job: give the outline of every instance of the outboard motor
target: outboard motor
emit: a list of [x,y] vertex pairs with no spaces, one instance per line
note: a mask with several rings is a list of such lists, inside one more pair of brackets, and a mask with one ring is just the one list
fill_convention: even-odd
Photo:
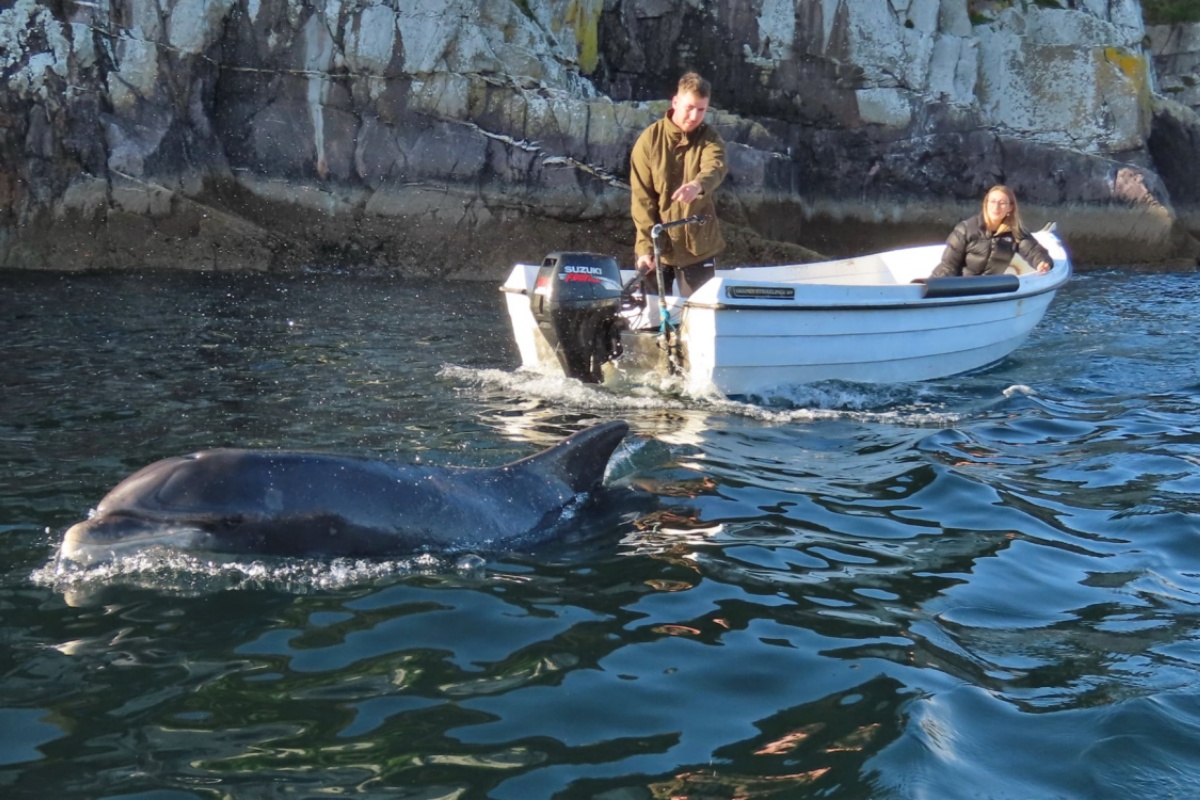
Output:
[[554,350],[567,376],[591,383],[602,383],[601,365],[621,355],[620,334],[624,321],[619,317],[622,289],[619,268],[615,257],[583,252],[556,252],[545,257],[539,270],[532,302],[532,311],[541,331]]

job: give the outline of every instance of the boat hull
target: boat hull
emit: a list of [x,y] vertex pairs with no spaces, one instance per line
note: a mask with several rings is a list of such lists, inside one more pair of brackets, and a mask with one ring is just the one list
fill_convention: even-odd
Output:
[[928,380],[975,370],[1001,360],[1022,345],[1044,315],[1052,298],[1049,294],[1033,297],[954,306],[860,310],[797,309],[766,311],[687,309],[681,335],[690,391],[704,391],[708,385],[722,393],[753,393],[783,384],[800,384],[832,380],[869,383],[886,383]]

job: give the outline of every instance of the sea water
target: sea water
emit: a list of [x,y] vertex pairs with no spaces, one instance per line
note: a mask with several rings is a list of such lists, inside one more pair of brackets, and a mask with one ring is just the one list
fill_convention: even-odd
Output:
[[[1200,527],[1195,516],[1200,479],[1195,277],[1111,271],[1077,273],[1024,348],[994,367],[963,377],[910,385],[789,387],[748,401],[689,397],[666,385],[604,389],[521,371],[495,284],[419,282],[350,272],[291,275],[1,274],[0,320],[4,375],[0,398],[0,796],[68,798],[382,797],[425,798],[1182,798],[1200,795]],[[126,475],[155,459],[218,446],[313,449],[434,465],[493,466],[529,455],[590,424],[620,417],[633,428],[608,467],[612,494],[562,542],[504,553],[422,553],[389,561],[226,558],[164,551],[93,569],[63,567],[53,558],[62,533]]]

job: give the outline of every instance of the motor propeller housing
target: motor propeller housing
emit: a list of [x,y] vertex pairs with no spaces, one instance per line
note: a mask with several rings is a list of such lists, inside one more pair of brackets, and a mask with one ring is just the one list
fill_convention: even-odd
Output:
[[546,256],[539,270],[533,296],[532,311],[539,328],[553,349],[567,376],[589,383],[600,383],[603,379],[601,368],[603,364],[618,357],[621,353],[620,336],[623,323],[619,315],[622,292],[620,271],[615,257],[587,252],[556,252]]

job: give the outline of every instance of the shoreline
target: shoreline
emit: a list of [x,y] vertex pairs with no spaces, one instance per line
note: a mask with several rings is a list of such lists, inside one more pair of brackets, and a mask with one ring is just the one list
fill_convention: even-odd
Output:
[[[402,276],[502,281],[513,263],[539,260],[554,251],[581,250],[615,255],[621,263],[632,263],[633,232],[626,193],[610,190],[592,196],[588,208],[581,208],[579,194],[539,197],[535,204],[525,192],[420,184],[366,190],[309,183],[259,180],[242,176],[236,181],[174,187],[147,181],[77,183],[55,210],[5,232],[0,241],[0,268],[69,272],[142,269],[205,271],[279,271],[332,268],[383,270]],[[943,241],[955,223],[977,211],[972,203],[879,198],[851,201],[766,196],[745,192],[721,194],[718,203],[728,248],[719,262],[728,265],[813,261]],[[1190,229],[1200,217],[1181,217],[1159,204],[1095,206],[1021,204],[1025,225],[1034,230],[1054,222],[1078,270],[1117,267],[1149,271],[1196,271],[1200,266],[1200,245]]]

